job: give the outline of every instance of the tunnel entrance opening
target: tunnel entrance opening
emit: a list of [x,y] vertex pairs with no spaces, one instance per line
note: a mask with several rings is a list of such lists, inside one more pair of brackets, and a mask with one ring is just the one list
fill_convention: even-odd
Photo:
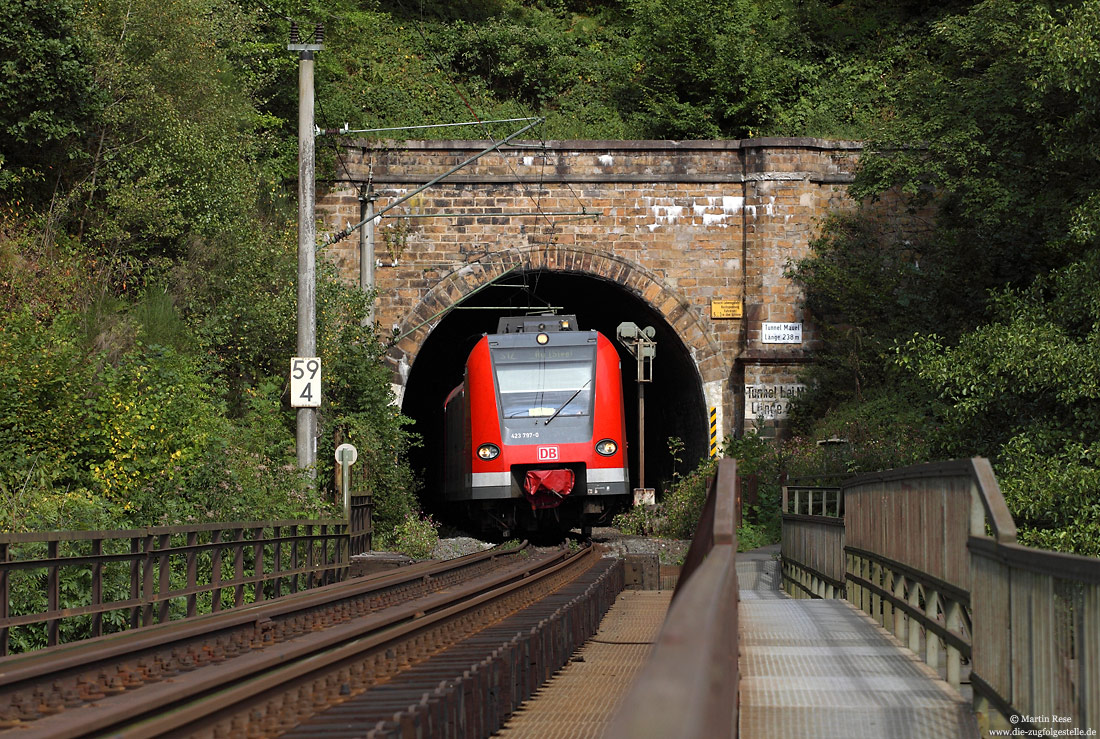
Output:
[[[403,413],[415,421],[413,430],[424,438],[422,446],[410,453],[412,466],[423,473],[425,486],[420,499],[425,510],[447,519],[447,510],[438,496],[442,486],[443,408],[447,394],[462,382],[465,360],[483,333],[495,333],[499,317],[534,312],[552,312],[576,315],[581,330],[598,330],[612,341],[619,353],[622,370],[632,488],[638,486],[638,410],[635,360],[615,338],[617,325],[626,321],[656,328],[657,355],[652,380],[645,388],[645,486],[664,490],[675,473],[684,474],[709,452],[708,423],[700,376],[687,347],[659,312],[617,283],[589,275],[539,270],[505,275],[472,296],[445,315],[420,348],[411,367],[404,394]],[[674,436],[684,443],[677,462],[670,452],[669,439]]]

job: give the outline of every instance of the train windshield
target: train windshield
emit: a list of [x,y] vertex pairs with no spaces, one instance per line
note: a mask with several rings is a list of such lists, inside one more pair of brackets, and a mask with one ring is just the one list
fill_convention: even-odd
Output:
[[494,353],[494,364],[503,418],[528,418],[564,416],[587,416],[592,413],[594,358],[591,351],[578,347],[568,352],[572,357],[557,359],[537,359],[534,353],[546,350],[528,350],[532,353],[514,350]]

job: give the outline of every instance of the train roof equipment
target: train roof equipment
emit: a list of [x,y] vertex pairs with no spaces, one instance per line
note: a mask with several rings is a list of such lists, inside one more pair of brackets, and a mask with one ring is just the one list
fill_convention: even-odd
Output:
[[544,314],[532,316],[520,316],[500,317],[496,334],[525,333],[538,333],[564,331],[578,331],[576,315],[569,315]]

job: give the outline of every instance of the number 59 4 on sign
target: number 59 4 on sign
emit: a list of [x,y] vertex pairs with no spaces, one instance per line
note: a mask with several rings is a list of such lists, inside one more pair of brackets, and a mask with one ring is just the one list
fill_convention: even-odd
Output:
[[321,402],[321,364],[319,358],[313,357],[294,357],[291,361],[290,390],[292,407],[319,407]]

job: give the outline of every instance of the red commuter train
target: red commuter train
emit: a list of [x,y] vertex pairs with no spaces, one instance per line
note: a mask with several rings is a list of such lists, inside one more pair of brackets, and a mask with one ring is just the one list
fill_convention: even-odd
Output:
[[629,483],[620,361],[614,345],[598,331],[578,331],[575,316],[544,315],[500,318],[497,333],[482,336],[467,358],[464,380],[445,400],[444,498],[463,506],[475,525],[509,535],[536,532],[552,535],[580,527],[587,536],[593,525],[604,521],[628,502]]

